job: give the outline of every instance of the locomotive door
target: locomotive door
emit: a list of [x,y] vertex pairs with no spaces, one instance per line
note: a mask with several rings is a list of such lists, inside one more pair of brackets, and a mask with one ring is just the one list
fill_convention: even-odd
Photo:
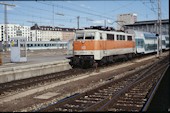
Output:
[[102,33],[103,43],[103,56],[106,56],[107,55],[107,51],[106,47],[107,37],[105,33]]

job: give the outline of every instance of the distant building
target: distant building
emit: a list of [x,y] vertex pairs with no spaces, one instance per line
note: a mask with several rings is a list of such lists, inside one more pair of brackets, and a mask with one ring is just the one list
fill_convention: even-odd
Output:
[[5,25],[4,24],[0,24],[0,41],[9,41],[10,38],[15,37],[23,37],[27,38],[27,41],[30,37],[30,27],[28,26],[22,26],[18,24],[7,24],[7,31],[8,37],[6,40],[5,31]]
[[[128,29],[134,29],[135,30],[148,32],[157,33],[157,20],[150,20],[148,21],[140,21],[136,22],[133,24],[128,24],[123,26],[125,30]],[[162,19],[162,34],[165,35],[169,35],[169,19]]]
[[48,41],[63,40],[68,40],[73,37],[75,29],[67,28],[52,27],[50,26],[38,26],[36,23],[35,25],[31,27],[31,33],[29,42],[30,41]]
[[121,26],[123,26],[127,24],[134,24],[137,20],[137,14],[131,13],[127,14],[122,14],[118,15],[117,20],[117,30],[123,30],[125,29]]
[[28,26],[22,26],[18,24],[7,24],[7,31],[8,37],[6,40],[5,32],[5,28],[4,24],[0,24],[0,41],[9,41],[10,38],[15,37],[13,38],[18,37],[24,37],[28,40],[26,41],[49,41],[64,40],[66,40],[64,41],[69,40],[73,38],[75,34],[75,30],[77,29],[71,28],[62,28],[58,27],[44,26],[39,26],[36,24],[33,26],[32,27]]
[[66,28],[62,28],[62,33],[63,39],[61,40],[67,41],[73,39],[75,35],[75,29]]

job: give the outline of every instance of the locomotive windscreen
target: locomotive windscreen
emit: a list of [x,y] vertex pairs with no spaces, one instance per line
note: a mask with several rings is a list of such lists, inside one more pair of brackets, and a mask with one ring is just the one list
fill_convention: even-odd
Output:
[[95,35],[94,33],[86,33],[85,35],[85,39],[94,39]]
[[76,33],[76,40],[83,40],[84,38],[84,33]]

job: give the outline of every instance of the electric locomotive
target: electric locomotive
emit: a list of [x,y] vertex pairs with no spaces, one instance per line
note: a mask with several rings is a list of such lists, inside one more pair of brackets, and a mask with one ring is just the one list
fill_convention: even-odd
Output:
[[135,44],[135,39],[133,34],[123,33],[125,32],[118,32],[113,30],[107,31],[109,30],[93,29],[86,29],[82,30],[77,30],[76,33],[73,43],[73,57],[71,60],[71,64],[74,66],[80,66],[84,68],[86,67],[93,66],[94,63],[97,63],[101,65],[106,63],[109,62],[113,62],[118,59],[125,57],[127,58],[131,58],[135,55],[136,51]]

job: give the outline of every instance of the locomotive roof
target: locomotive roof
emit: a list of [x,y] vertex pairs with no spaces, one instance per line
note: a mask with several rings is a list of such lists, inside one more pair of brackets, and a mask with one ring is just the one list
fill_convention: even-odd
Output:
[[109,33],[122,34],[126,34],[133,35],[128,33],[117,31],[108,31],[95,29],[85,29],[83,30],[78,30],[75,32],[102,32]]

